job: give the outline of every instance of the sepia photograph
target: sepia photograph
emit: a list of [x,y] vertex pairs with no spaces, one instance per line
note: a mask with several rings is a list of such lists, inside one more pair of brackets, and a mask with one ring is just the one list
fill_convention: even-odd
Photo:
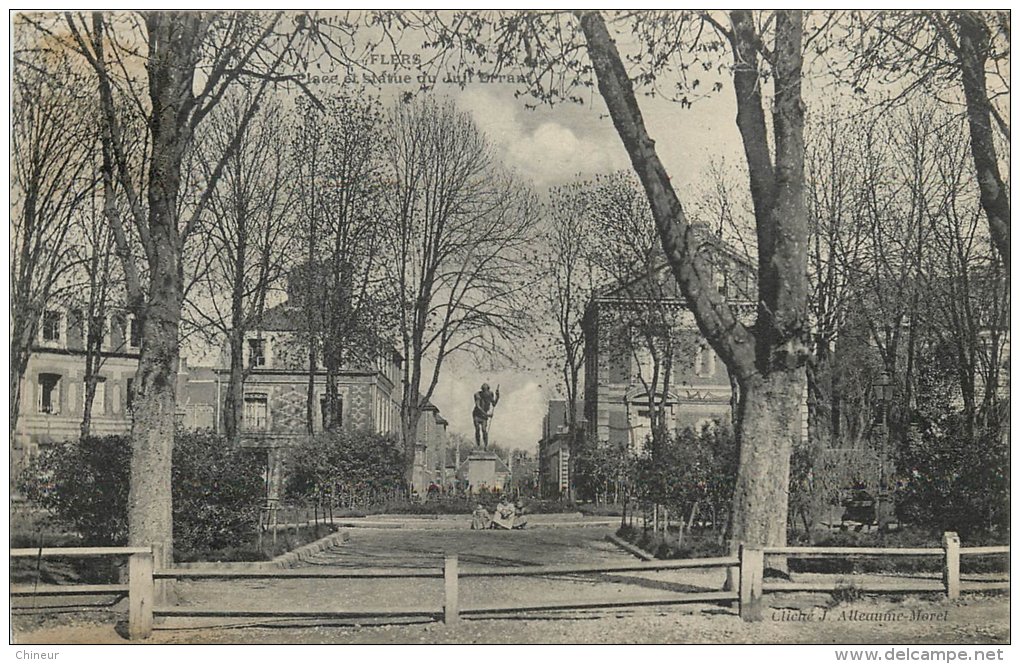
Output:
[[743,646],[773,644],[792,661],[1004,660],[1010,651],[1010,10],[226,9],[9,11],[9,428],[9,656],[15,659],[104,659],[110,648],[63,654],[79,645],[143,644],[149,652],[202,659],[184,645],[633,644],[712,646],[697,657],[752,655]]

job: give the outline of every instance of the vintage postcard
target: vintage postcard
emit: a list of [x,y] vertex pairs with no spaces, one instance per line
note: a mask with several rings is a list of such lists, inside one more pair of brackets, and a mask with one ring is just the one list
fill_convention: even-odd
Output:
[[836,659],[1002,659],[1010,641],[1010,11],[1006,10],[88,10],[10,13],[10,646],[17,659],[51,659],[76,644],[481,644],[823,644]]

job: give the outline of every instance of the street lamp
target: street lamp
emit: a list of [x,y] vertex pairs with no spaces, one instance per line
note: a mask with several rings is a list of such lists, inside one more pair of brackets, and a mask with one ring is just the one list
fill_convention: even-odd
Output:
[[888,373],[883,371],[876,380],[872,387],[875,406],[875,421],[877,430],[880,467],[879,489],[877,499],[876,517],[880,531],[886,527],[891,499],[889,492],[887,471],[889,434],[888,423],[889,406],[894,397],[894,386]]

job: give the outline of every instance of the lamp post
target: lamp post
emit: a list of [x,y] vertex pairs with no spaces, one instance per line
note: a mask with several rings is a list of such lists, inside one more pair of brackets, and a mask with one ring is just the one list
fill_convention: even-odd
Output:
[[894,386],[888,373],[883,371],[873,385],[873,394],[876,408],[875,417],[875,424],[877,429],[880,472],[876,514],[879,530],[884,530],[887,525],[891,500],[887,470],[889,434],[888,422],[889,406],[894,396]]

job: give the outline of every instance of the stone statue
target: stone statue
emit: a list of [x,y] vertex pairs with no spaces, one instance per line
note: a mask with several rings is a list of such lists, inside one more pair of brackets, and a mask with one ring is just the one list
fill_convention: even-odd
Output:
[[499,389],[498,385],[494,394],[487,383],[483,383],[479,392],[474,394],[474,408],[472,414],[475,430],[476,447],[483,447],[487,449],[489,442],[488,436],[489,426],[495,407],[499,400]]

